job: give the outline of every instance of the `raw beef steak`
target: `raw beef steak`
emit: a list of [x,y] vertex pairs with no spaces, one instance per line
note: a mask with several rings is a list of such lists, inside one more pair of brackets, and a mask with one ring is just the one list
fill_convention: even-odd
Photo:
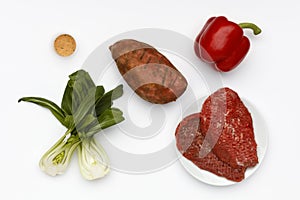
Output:
[[[235,168],[224,162],[220,159],[212,152],[211,153],[210,148],[203,145],[204,136],[199,132],[200,113],[196,113],[198,114],[193,114],[183,119],[178,126],[175,134],[177,147],[181,154],[200,168],[211,172],[219,176],[221,176],[233,181],[238,182],[244,179],[244,174],[246,167],[237,167]],[[200,155],[200,151],[206,152],[204,157]]]
[[200,131],[211,146],[214,154],[224,162],[235,168],[240,167],[246,168],[255,166],[258,162],[257,151],[257,145],[254,138],[254,133],[251,115],[241,100],[236,92],[228,88],[223,88],[218,90],[207,98],[203,104],[200,116],[201,123],[199,131]]

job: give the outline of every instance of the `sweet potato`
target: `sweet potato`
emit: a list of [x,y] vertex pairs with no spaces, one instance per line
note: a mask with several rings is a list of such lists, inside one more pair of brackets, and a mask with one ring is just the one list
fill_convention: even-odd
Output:
[[140,97],[149,102],[157,104],[165,104],[174,101],[183,94],[187,86],[187,82],[183,75],[178,71],[170,61],[153,47],[145,43],[130,39],[126,39],[117,42],[111,46],[109,48],[121,74],[128,84]]

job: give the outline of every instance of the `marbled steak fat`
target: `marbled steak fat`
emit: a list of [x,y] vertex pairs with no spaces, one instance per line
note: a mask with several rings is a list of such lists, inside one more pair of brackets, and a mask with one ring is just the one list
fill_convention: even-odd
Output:
[[145,43],[130,39],[123,39],[110,46],[110,49],[112,56],[116,63],[119,71],[130,87],[143,99],[152,103],[161,104],[170,103],[168,102],[174,101],[183,94],[187,86],[187,82],[183,75],[178,71],[170,61],[153,47]]

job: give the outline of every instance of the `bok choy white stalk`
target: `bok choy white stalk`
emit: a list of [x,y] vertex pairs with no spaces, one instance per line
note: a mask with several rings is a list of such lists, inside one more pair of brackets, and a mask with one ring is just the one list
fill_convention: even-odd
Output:
[[100,178],[104,176],[108,173],[110,168],[109,165],[109,159],[105,151],[101,145],[97,143],[93,136],[88,138],[82,139],[82,141],[78,148],[78,157],[80,169],[81,173],[85,179],[90,180]]
[[42,170],[43,171],[49,175],[54,176],[58,175],[59,174],[63,174],[68,166],[69,163],[74,151],[80,143],[81,142],[78,136],[74,135],[71,135],[68,130],[65,135],[64,135],[46,152],[40,160],[39,165]]

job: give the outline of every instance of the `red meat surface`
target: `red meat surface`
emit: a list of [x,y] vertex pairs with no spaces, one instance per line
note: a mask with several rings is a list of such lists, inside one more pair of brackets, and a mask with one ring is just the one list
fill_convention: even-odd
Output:
[[224,162],[235,168],[240,167],[246,168],[255,166],[258,162],[257,151],[257,145],[255,141],[253,126],[251,115],[236,92],[228,88],[222,88],[217,91],[208,97],[203,104],[200,116],[201,125],[199,130],[211,146],[214,154]]
[[244,173],[247,168],[239,166],[235,168],[223,161],[219,158],[211,151],[209,146],[204,145],[203,140],[204,142],[204,137],[199,131],[200,113],[196,113],[198,114],[193,114],[183,119],[178,126],[175,134],[177,147],[181,154],[201,169],[206,170],[215,174],[226,178],[233,181],[238,182],[244,179]]

